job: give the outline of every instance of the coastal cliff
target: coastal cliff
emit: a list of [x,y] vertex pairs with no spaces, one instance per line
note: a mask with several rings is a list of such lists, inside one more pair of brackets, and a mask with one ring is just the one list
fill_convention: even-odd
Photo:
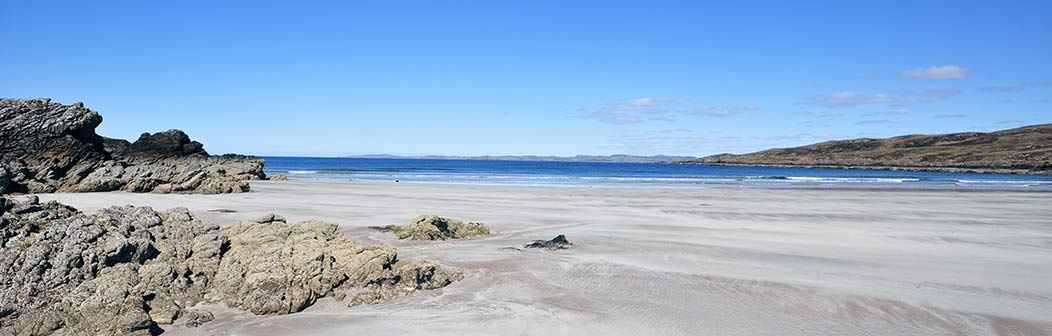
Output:
[[797,147],[772,149],[748,154],[720,154],[682,162],[688,164],[746,165],[804,167],[850,168],[897,170],[976,172],[991,173],[1052,174],[1052,124],[1042,124],[987,133],[974,132],[933,135],[908,135],[882,139],[872,139],[868,138],[832,141]]
[[19,193],[80,192],[115,191],[167,193],[200,193],[211,194],[249,191],[247,180],[264,179],[263,159],[249,156],[235,155],[212,156],[207,153],[201,143],[192,140],[181,130],[170,130],[153,134],[144,133],[134,142],[102,137],[94,131],[102,122],[102,116],[78,103],[67,105],[52,102],[48,99],[0,99],[0,194]]

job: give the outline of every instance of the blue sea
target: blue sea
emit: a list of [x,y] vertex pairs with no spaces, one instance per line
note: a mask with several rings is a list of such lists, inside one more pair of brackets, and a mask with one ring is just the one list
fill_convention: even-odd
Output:
[[835,187],[1004,190],[1052,191],[1052,176],[1027,175],[896,171],[845,169],[761,167],[626,163],[504,161],[401,159],[329,158],[297,157],[266,157],[266,174],[287,173],[290,179],[327,179],[413,183],[518,186],[621,188],[823,188]]

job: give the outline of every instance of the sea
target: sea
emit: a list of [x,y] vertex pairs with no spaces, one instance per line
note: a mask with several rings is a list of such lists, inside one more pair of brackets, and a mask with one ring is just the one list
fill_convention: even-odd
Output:
[[297,157],[264,157],[266,174],[286,173],[290,179],[376,181],[410,183],[544,187],[639,188],[879,188],[1052,191],[1052,175],[996,174],[941,172],[926,172],[848,169],[697,165],[642,163],[453,160]]

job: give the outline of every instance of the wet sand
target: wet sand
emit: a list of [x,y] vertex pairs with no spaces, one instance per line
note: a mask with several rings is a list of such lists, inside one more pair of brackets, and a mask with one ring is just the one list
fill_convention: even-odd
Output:
[[[244,335],[441,334],[472,335],[690,335],[1052,335],[1052,193],[873,190],[692,190],[501,187],[334,181],[295,180],[254,182],[250,193],[218,195],[176,195],[109,193],[39,195],[42,200],[58,200],[87,212],[118,204],[148,205],[156,208],[187,207],[202,219],[224,225],[273,211],[291,220],[318,219],[337,223],[358,243],[397,245],[402,259],[426,258],[466,273],[465,279],[450,286],[377,305],[346,307],[346,303],[326,298],[304,312],[283,316],[257,316],[209,304],[218,319],[196,329],[163,328],[175,335],[214,334]],[[486,223],[495,233],[484,238],[439,242],[400,241],[369,226],[402,225],[423,212]],[[511,250],[535,239],[548,239],[562,233],[577,246],[570,251]]]

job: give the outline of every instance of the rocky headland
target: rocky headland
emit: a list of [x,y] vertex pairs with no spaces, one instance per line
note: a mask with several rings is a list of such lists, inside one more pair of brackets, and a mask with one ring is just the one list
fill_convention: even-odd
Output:
[[908,135],[882,139],[872,139],[868,138],[825,142],[799,147],[773,149],[747,154],[720,154],[682,162],[690,164],[745,165],[800,167],[854,168],[869,169],[968,172],[1036,174],[1052,174],[1052,124],[1043,124],[986,133],[973,132],[933,135]]
[[101,114],[84,107],[82,103],[67,105],[52,102],[48,99],[0,99],[0,194],[23,193],[80,192],[115,191],[167,193],[200,193],[211,194],[249,191],[248,180],[264,179],[262,158],[230,154],[218,156],[211,155],[205,151],[202,144],[192,140],[181,130],[170,130],[153,134],[144,133],[134,142],[102,137],[94,131],[103,121]]
[[211,313],[190,307],[203,302],[218,302],[257,314],[287,314],[301,311],[323,297],[343,298],[352,296],[349,304],[376,303],[417,291],[443,287],[462,278],[462,274],[450,271],[427,261],[400,261],[394,246],[361,246],[341,236],[335,224],[316,221],[288,223],[280,216],[270,215],[224,228],[199,221],[184,208],[156,211],[148,207],[119,206],[88,214],[55,202],[42,203],[32,197],[26,202],[0,197],[0,334],[31,335],[61,334],[82,335],[119,334],[155,334],[171,323],[192,327],[213,319]]

